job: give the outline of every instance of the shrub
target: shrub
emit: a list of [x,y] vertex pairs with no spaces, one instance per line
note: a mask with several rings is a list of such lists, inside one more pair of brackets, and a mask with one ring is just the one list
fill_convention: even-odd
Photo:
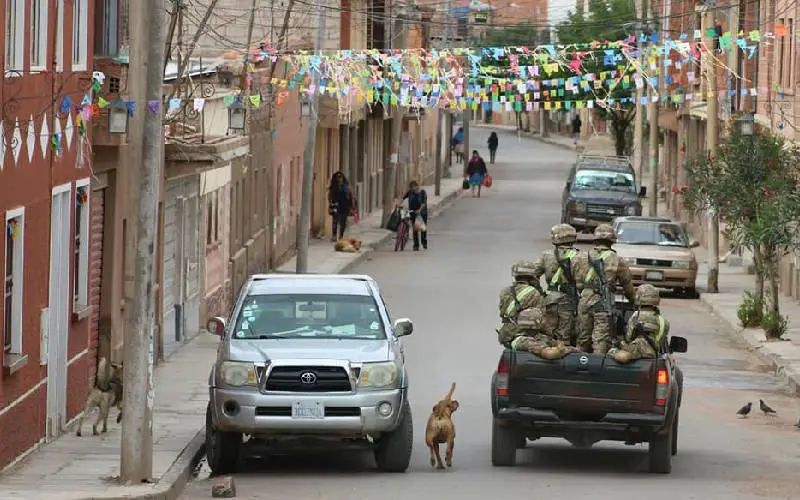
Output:
[[786,333],[788,325],[788,318],[772,310],[769,310],[764,314],[761,322],[761,326],[764,330],[767,339],[780,339]]
[[744,291],[741,302],[737,309],[737,315],[742,327],[747,328],[754,328],[762,325],[764,317],[764,307],[763,300],[750,291]]

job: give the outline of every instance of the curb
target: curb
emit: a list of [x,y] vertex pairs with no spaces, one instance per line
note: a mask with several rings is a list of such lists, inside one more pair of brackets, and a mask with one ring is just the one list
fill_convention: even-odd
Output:
[[[394,236],[393,232],[386,230],[386,234],[365,248],[351,261],[345,264],[338,270],[338,274],[346,274],[353,268],[370,259],[377,248],[389,240]],[[434,219],[440,215],[460,198],[465,191],[459,189],[443,196],[443,198],[431,212],[429,218]]]
[[755,354],[760,361],[767,365],[773,370],[775,375],[783,380],[790,388],[794,394],[800,396],[800,373],[786,362],[784,360],[782,356],[776,353],[766,352],[764,348],[769,346],[774,342],[767,342],[757,337],[754,332],[758,332],[760,330],[744,328],[737,323],[729,320],[720,308],[705,298],[705,294],[701,294],[700,301],[718,318],[729,327],[731,336],[737,341],[743,343],[747,350]]

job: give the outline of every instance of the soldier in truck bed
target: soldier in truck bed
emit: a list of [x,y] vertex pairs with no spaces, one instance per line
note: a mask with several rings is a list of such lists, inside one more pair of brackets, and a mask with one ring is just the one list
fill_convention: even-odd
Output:
[[518,261],[512,267],[513,284],[503,289],[500,294],[499,305],[499,312],[502,323],[497,330],[499,344],[507,345],[520,334],[517,322],[517,317],[521,311],[530,308],[543,306],[544,298],[540,290],[535,284],[533,263],[528,261]]
[[615,230],[609,224],[601,224],[594,230],[595,247],[579,255],[575,260],[574,274],[580,294],[578,308],[579,331],[576,346],[586,352],[607,353],[611,345],[610,318],[614,300],[616,283],[621,285],[624,294],[629,301],[633,302],[635,293],[629,268],[611,247],[616,240]]
[[620,349],[613,354],[616,360],[623,363],[644,358],[655,358],[664,346],[668,337],[670,325],[668,321],[661,313],[659,308],[660,296],[658,289],[651,284],[643,284],[636,289],[635,300],[637,310],[630,316],[626,329],[626,338],[621,344]]
[[560,299],[557,305],[557,312],[559,319],[555,333],[557,339],[567,344],[574,344],[576,340],[575,318],[577,313],[578,297],[574,275],[573,263],[579,252],[574,247],[577,237],[577,233],[574,227],[568,224],[559,224],[551,227],[551,239],[554,249],[545,251],[542,255],[534,264],[534,275],[535,283],[539,285],[541,277],[545,277],[547,290],[551,292],[560,292]]

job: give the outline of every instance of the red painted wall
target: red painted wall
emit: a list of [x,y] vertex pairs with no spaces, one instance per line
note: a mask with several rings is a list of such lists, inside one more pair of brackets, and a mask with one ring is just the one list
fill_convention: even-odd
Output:
[[[23,354],[28,356],[27,364],[19,371],[9,376],[0,375],[0,429],[15,429],[14,433],[6,433],[0,441],[0,469],[43,438],[45,431],[47,366],[40,366],[40,310],[48,305],[50,233],[50,208],[52,187],[67,183],[73,184],[71,197],[74,211],[75,195],[74,181],[91,177],[91,151],[87,142],[84,146],[85,166],[78,168],[80,138],[75,122],[76,108],[91,85],[94,0],[87,2],[88,31],[85,35],[87,70],[72,73],[72,2],[65,2],[63,33],[63,72],[55,73],[56,1],[49,2],[47,47],[49,66],[44,73],[30,74],[30,29],[25,29],[24,62],[21,74],[5,78],[0,89],[0,114],[5,140],[0,145],[5,153],[0,172],[0,218],[5,229],[5,211],[25,206],[23,292]],[[70,322],[68,353],[67,415],[69,420],[81,411],[88,391],[90,369],[96,362],[88,356],[90,345],[97,339],[90,339],[89,320]],[[49,147],[50,138],[56,128],[56,119],[60,122],[64,142],[58,154]],[[65,96],[69,96],[73,104],[70,114],[56,115]],[[66,144],[67,118],[73,119],[72,143]],[[31,0],[25,0],[25,28],[30,25]],[[5,37],[0,37],[0,60],[5,56]],[[28,124],[31,120],[34,125],[33,141],[29,144]],[[18,159],[14,159],[13,148],[18,142],[20,148]],[[0,245],[0,262],[5,262],[4,245]],[[5,25],[5,9],[0,11],[0,24]],[[14,140],[17,124],[19,128],[19,141]],[[0,302],[0,317],[5,313]],[[70,269],[70,278],[74,279],[74,270]],[[89,268],[93,269],[91,251]],[[70,224],[74,234],[74,219]],[[42,149],[42,135],[46,148]]]

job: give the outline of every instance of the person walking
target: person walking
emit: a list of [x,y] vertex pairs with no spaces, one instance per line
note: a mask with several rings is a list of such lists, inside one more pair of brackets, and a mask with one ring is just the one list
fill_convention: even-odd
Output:
[[582,125],[582,122],[578,114],[576,114],[573,119],[571,123],[572,127],[572,132],[574,144],[577,148],[580,138],[580,134]]
[[329,213],[332,217],[332,233],[331,240],[336,241],[343,238],[346,228],[347,222],[347,218],[357,209],[354,197],[348,181],[342,171],[337,171],[331,178],[328,192],[329,208]]
[[465,151],[464,150],[464,131],[463,127],[459,127],[451,140],[451,149],[456,155],[457,162],[461,162],[464,158]]
[[473,150],[472,155],[465,170],[464,178],[468,180],[471,189],[473,197],[480,197],[482,185],[485,177],[488,173],[485,161],[483,159],[479,154],[477,150]]
[[499,139],[496,132],[491,132],[487,142],[488,143],[488,147],[490,154],[490,164],[494,164],[499,143]]
[[410,181],[409,188],[401,200],[408,200],[408,209],[413,214],[411,223],[413,238],[413,250],[418,252],[421,242],[423,249],[427,250],[428,246],[427,231],[428,214],[427,209],[427,193],[421,187],[417,181]]

